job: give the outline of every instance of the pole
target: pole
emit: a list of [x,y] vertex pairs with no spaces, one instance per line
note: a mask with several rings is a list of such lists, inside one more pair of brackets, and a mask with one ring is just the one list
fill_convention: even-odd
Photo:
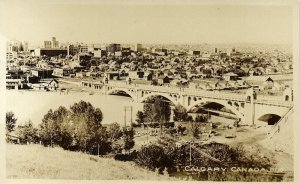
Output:
[[191,140],[190,143],[190,147],[189,151],[190,157],[190,165],[192,165],[192,161],[191,148]]
[[133,107],[131,106],[130,110],[131,108],[131,126],[132,124],[132,113]]
[[[99,152],[101,151],[99,150],[99,142],[98,142],[98,144],[97,144],[97,154],[99,158]],[[99,129],[99,121],[97,125],[98,125],[98,129]],[[100,141],[98,140],[98,141]]]
[[124,125],[126,129],[126,106],[124,109],[125,113],[124,118]]
[[149,143],[148,136],[149,136],[148,125],[147,126],[147,145]]

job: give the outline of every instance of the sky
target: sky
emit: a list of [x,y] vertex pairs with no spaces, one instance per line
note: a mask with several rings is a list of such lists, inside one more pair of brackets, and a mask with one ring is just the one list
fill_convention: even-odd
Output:
[[173,5],[169,4],[143,5],[87,4],[71,3],[58,4],[54,3],[45,3],[48,1],[36,1],[34,4],[29,1],[2,1],[0,10],[0,32],[8,39],[16,39],[22,41],[27,41],[31,44],[43,44],[43,40],[50,40],[54,36],[61,42],[109,43],[113,42],[122,43],[215,43],[219,44],[228,43],[253,43],[276,44],[291,44],[293,39],[293,10],[291,6],[279,6],[227,5]]

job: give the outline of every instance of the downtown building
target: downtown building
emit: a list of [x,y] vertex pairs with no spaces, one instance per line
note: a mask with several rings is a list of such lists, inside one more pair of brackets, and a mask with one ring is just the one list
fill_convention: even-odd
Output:
[[52,57],[61,56],[66,56],[68,53],[68,49],[64,48],[60,48],[59,45],[59,41],[57,41],[55,37],[54,38],[53,36],[51,41],[44,41],[44,46],[43,48],[39,48],[35,49],[35,56],[39,56],[37,57],[44,56]]

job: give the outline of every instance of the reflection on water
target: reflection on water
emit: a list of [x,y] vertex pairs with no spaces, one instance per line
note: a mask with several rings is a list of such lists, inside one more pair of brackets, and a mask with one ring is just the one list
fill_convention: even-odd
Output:
[[[124,123],[124,114],[125,116],[124,107],[127,106],[132,106],[132,120],[135,121],[136,117],[136,113],[138,110],[142,110],[143,106],[141,103],[134,103],[130,97],[107,95],[102,95],[98,94],[90,95],[87,93],[70,93],[67,95],[60,95],[59,93],[43,92],[16,91],[7,91],[6,96],[6,111],[13,111],[18,119],[18,123],[22,123],[30,119],[34,124],[40,123],[43,117],[47,112],[51,108],[56,109],[60,106],[64,106],[68,108],[73,104],[82,100],[89,102],[95,107],[100,108],[103,113],[104,118],[102,122],[103,124],[107,124],[117,122],[123,125]],[[126,123],[129,124],[131,119],[131,112],[127,110],[126,117]]]

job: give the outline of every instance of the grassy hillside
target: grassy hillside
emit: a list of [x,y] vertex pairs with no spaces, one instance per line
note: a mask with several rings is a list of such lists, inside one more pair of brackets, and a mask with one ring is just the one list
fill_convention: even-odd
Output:
[[25,179],[29,178],[48,179],[76,179],[95,180],[99,179],[106,180],[126,180],[130,179],[141,180],[167,180],[174,179],[167,176],[159,175],[155,173],[141,168],[130,162],[123,162],[108,158],[100,158],[82,153],[66,151],[60,148],[46,148],[40,145],[19,145],[7,144],[7,150],[6,154],[7,178],[19,178]]

